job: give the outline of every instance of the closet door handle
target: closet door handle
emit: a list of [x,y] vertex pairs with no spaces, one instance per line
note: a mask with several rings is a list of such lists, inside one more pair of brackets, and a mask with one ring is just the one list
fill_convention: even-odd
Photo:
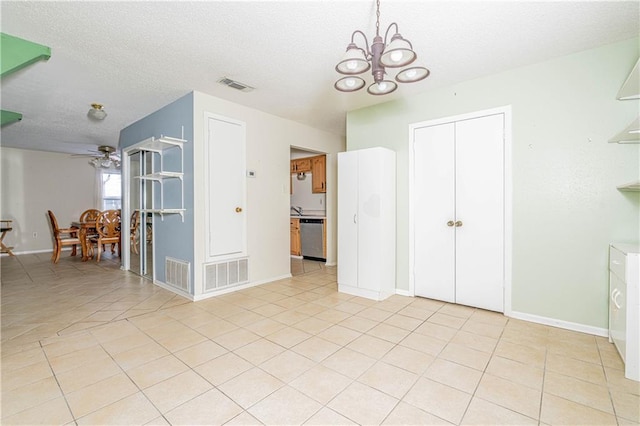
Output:
[[463,226],[463,222],[461,221],[456,221],[455,223],[455,227],[459,227]]
[[356,214],[354,214],[353,217],[353,222],[354,224],[357,223],[356,216]]
[[613,298],[613,302],[617,309],[621,309],[621,307],[619,303],[618,302],[618,296],[622,293],[618,290],[616,290],[617,292],[615,296]]
[[454,225],[454,221],[451,220],[447,222],[447,226],[449,227],[453,227]]

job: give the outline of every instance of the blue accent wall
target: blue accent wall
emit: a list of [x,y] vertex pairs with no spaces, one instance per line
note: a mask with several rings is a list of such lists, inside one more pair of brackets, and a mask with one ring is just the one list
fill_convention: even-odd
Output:
[[[184,223],[179,214],[163,215],[155,215],[153,232],[155,255],[153,262],[156,280],[166,283],[164,267],[166,257],[187,261],[192,265],[190,272],[191,294],[193,294],[194,270],[193,272],[194,258],[194,149],[193,145],[194,133],[193,107],[194,103],[193,93],[189,93],[173,102],[121,130],[120,135],[120,148],[124,149],[150,137],[158,138],[162,136],[186,139],[183,149],[184,179]],[[164,182],[164,208],[179,208],[181,199],[179,179],[169,179]],[[165,171],[177,171],[179,167],[179,149],[173,148],[166,151],[163,159]],[[160,200],[160,184],[153,184],[156,188],[154,195],[156,207]],[[156,169],[160,164],[154,159]]]

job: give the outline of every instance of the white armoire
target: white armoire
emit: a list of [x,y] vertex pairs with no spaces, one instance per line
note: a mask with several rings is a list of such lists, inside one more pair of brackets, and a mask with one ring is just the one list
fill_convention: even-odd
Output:
[[337,269],[338,291],[380,301],[395,293],[396,237],[396,167],[395,152],[385,148],[378,147],[367,149],[338,153],[338,262]]
[[413,274],[415,295],[496,311],[504,313],[505,267],[505,141],[506,111],[497,110],[412,125],[413,183],[412,187],[413,249]]

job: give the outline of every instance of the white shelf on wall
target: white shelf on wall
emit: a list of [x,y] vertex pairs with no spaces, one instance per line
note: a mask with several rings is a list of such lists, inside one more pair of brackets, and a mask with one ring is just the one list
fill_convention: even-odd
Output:
[[640,99],[640,58],[636,63],[634,67],[620,89],[617,95],[617,100],[623,100]]
[[631,144],[636,143],[634,144],[640,143],[640,115],[633,122],[622,131],[610,139],[609,143]]
[[[158,207],[154,206],[150,209],[141,209],[140,212],[158,214],[163,218],[167,214],[179,214],[184,222],[184,214],[186,210],[184,207],[184,183],[183,179],[184,161],[183,145],[187,140],[163,136],[159,138],[152,137],[136,144],[135,148],[145,151],[157,153],[160,157],[160,161],[159,170],[140,176],[134,176],[135,179],[150,181],[159,183],[160,187],[160,202]],[[179,179],[180,183],[181,201],[180,208],[164,208],[164,182],[169,179]],[[170,171],[164,170],[164,164],[163,159],[165,151],[172,148],[180,149],[180,171]]]
[[640,180],[632,182],[618,186],[617,187],[618,190],[623,191],[627,191],[640,192]]

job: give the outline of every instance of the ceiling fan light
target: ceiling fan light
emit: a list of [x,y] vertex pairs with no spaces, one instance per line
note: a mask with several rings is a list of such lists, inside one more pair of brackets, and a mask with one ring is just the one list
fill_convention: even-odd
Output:
[[405,69],[401,71],[396,75],[395,80],[401,83],[407,83],[416,82],[424,79],[430,75],[430,71],[426,68],[422,67],[411,67]]
[[371,65],[367,60],[363,51],[354,44],[356,43],[350,43],[347,48],[342,60],[336,65],[335,69],[340,73],[346,75],[357,75],[370,69]]
[[106,118],[107,114],[104,110],[102,104],[99,104],[95,103],[90,105],[93,107],[88,111],[87,115],[91,118],[97,120],[103,120]]
[[368,87],[367,90],[368,93],[374,95],[383,95],[391,93],[397,89],[397,84],[390,80],[384,80],[377,83],[375,82]]
[[349,76],[339,79],[333,86],[338,90],[344,92],[353,92],[359,90],[365,86],[365,82],[362,78],[355,76]]
[[402,37],[398,32],[392,38],[390,43],[386,47],[380,59],[380,62],[383,66],[393,68],[402,67],[411,63],[416,59],[417,55],[412,49],[410,42]]

